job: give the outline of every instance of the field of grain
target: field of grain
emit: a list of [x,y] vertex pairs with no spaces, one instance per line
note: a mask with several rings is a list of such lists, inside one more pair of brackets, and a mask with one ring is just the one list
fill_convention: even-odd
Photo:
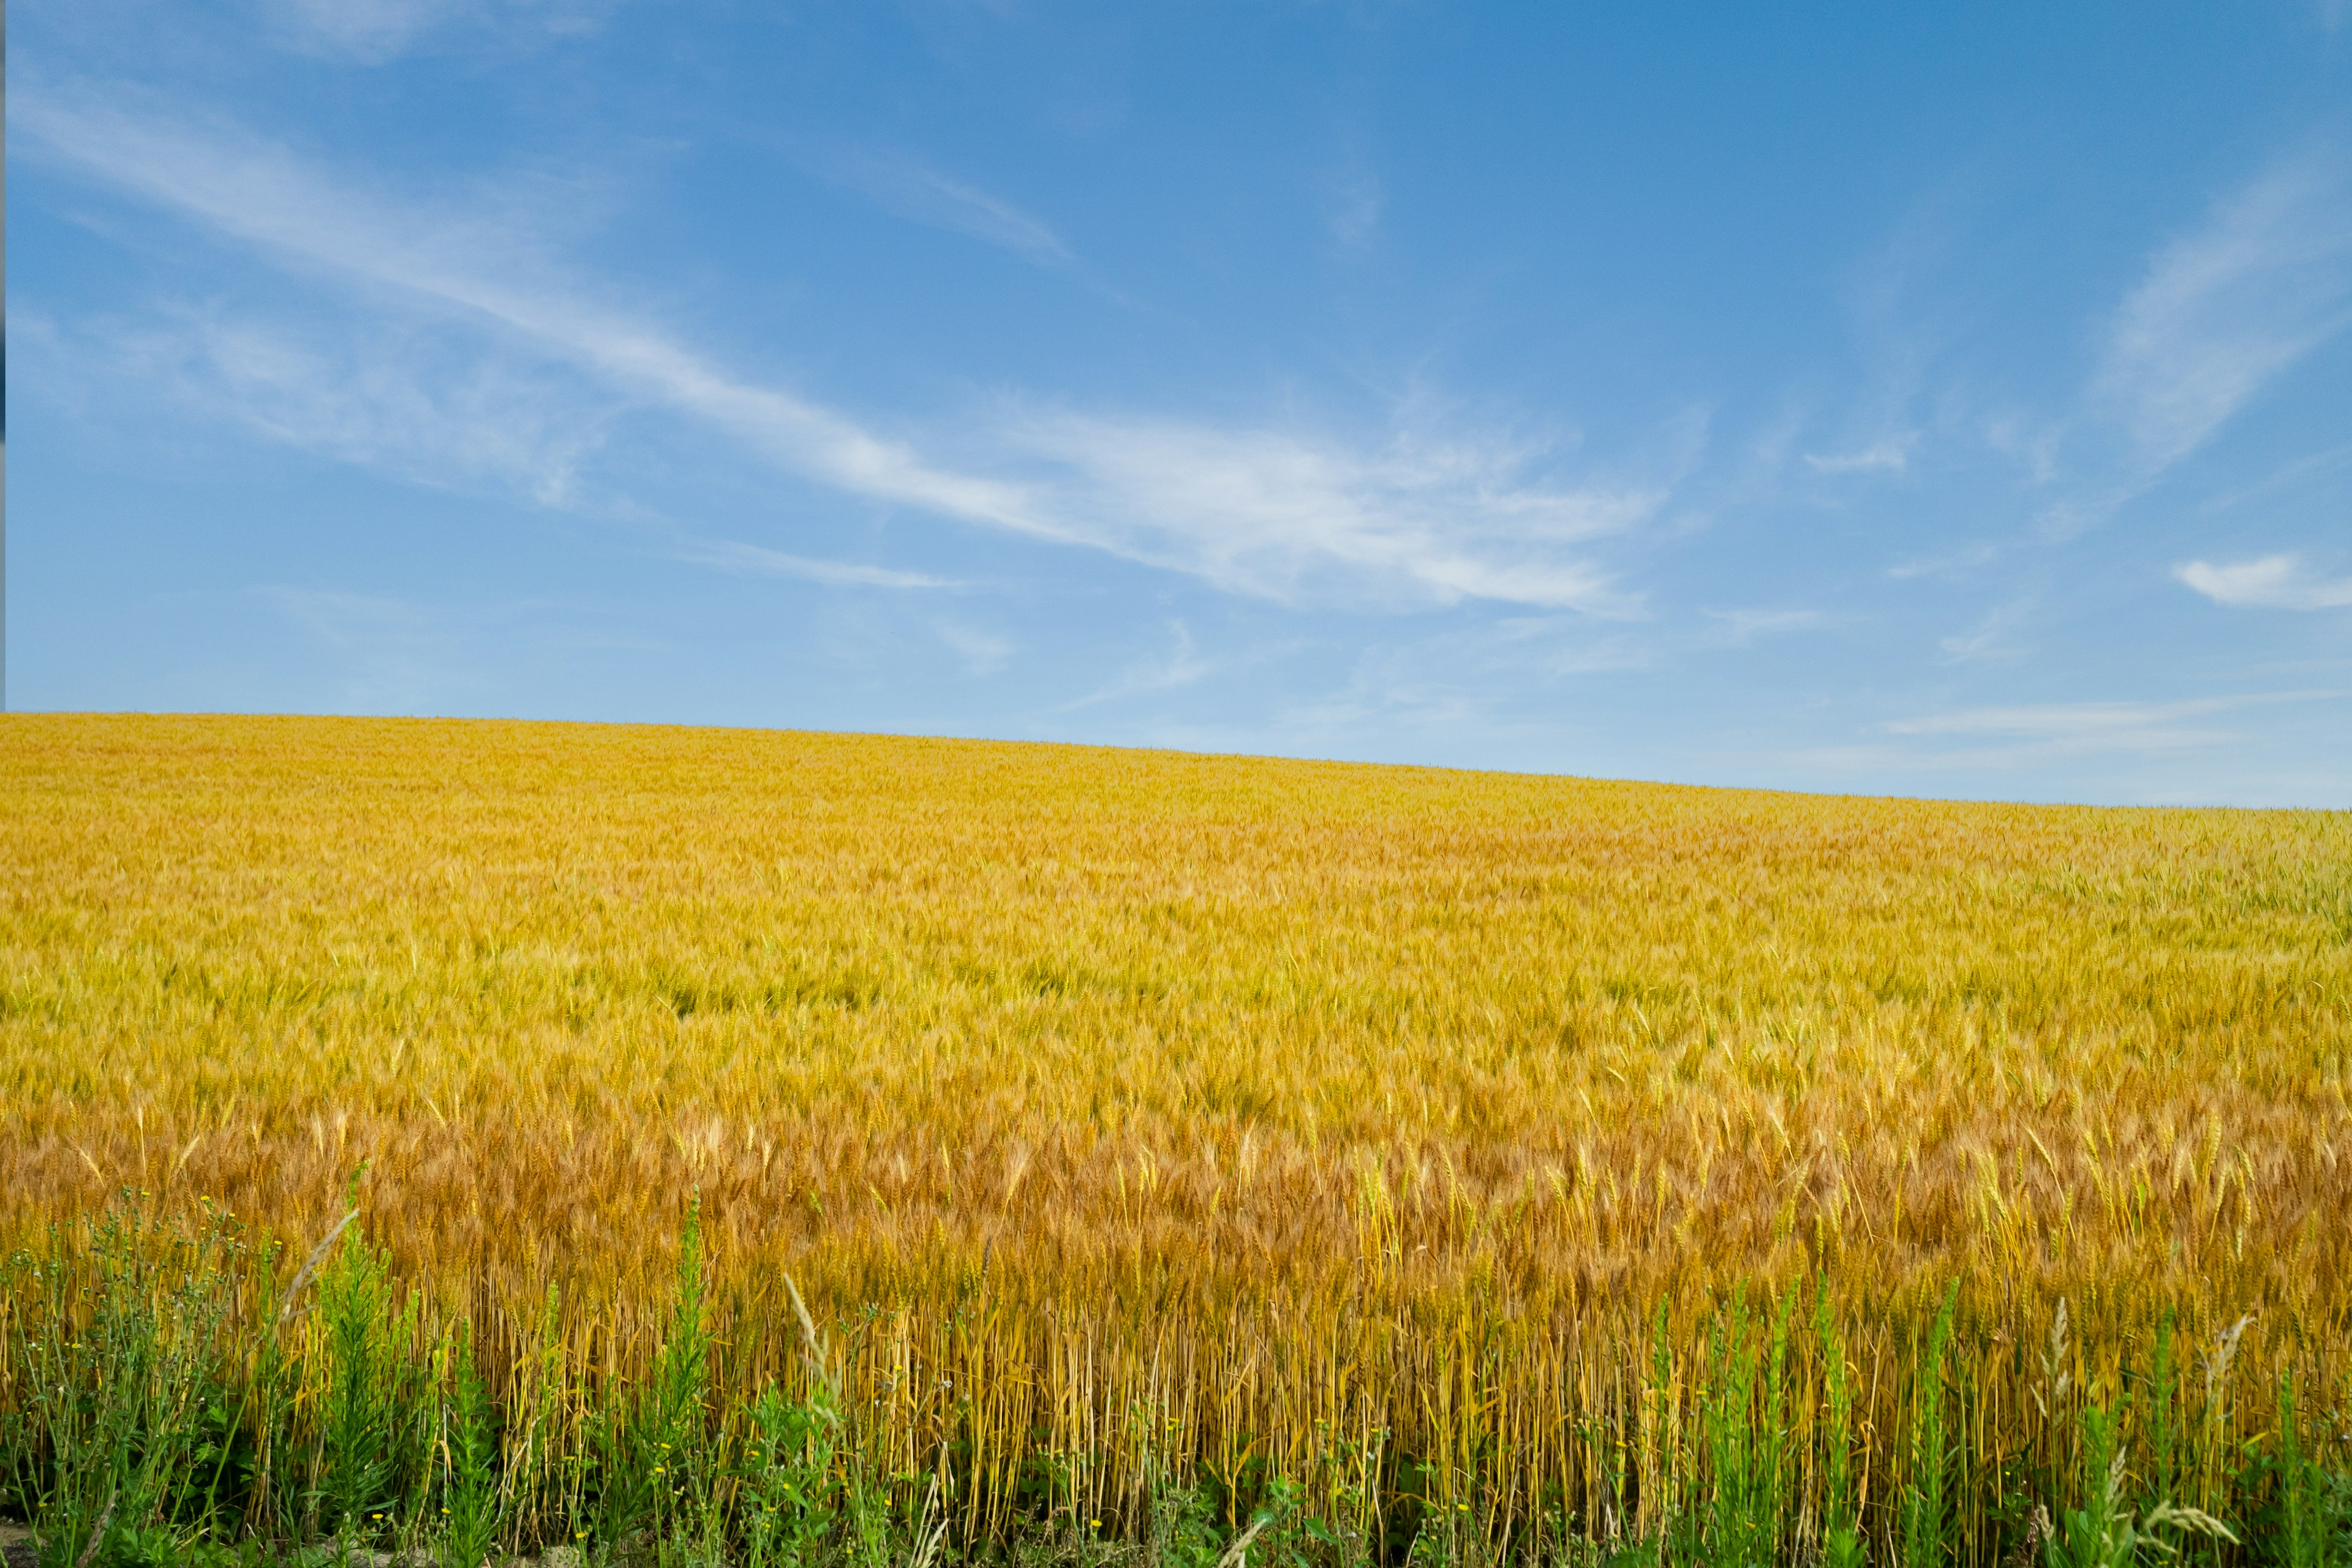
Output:
[[[134,1189],[166,1205],[211,1200],[300,1246],[327,1230],[356,1177],[363,1228],[441,1317],[469,1316],[516,1398],[567,1398],[652,1357],[690,1202],[710,1255],[719,1401],[796,1365],[788,1272],[843,1349],[864,1441],[908,1475],[953,1461],[957,1516],[975,1539],[1041,1508],[1113,1531],[1169,1473],[1207,1475],[1234,1497],[1284,1476],[1331,1519],[1454,1518],[1489,1542],[1653,1534],[1725,1485],[1707,1387],[1785,1320],[1785,1545],[1816,1542],[1845,1472],[1867,1531],[1890,1542],[1921,1463],[1922,1389],[1948,1408],[1951,1550],[1977,1559],[2016,1539],[2015,1477],[2071,1477],[2084,1403],[2122,1410],[2129,1443],[2161,1437],[2146,1372],[2160,1331],[2182,1371],[2170,1490],[2225,1508],[2290,1373],[2307,1405],[2341,1409],[2352,1364],[2352,814],[1960,805],[1047,746],[705,730],[316,719],[0,716],[0,1240]],[[563,1366],[551,1394],[524,1375],[553,1289]],[[1923,1347],[1950,1299],[1950,1370],[1923,1372]],[[1845,1438],[1826,1438],[1833,1377],[1853,1403]]]

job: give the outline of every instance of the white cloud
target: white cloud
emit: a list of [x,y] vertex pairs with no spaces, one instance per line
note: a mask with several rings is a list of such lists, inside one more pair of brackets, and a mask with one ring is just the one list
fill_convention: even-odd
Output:
[[923,590],[949,590],[963,586],[955,581],[924,574],[868,565],[812,558],[734,541],[688,539],[668,552],[677,559],[747,575],[762,575],[808,581],[830,585]]
[[1928,576],[1948,579],[1958,579],[1995,560],[2001,552],[1991,543],[1980,542],[1943,554],[1904,562],[1887,569],[1886,576],[1899,581]]
[[1994,606],[1966,631],[1940,639],[1938,645],[1948,659],[1957,662],[2014,659],[2022,652],[2010,640],[2013,633],[2028,620],[2033,606],[2029,600],[2020,599]]
[[2230,731],[2189,725],[2187,721],[2250,707],[2330,700],[2339,694],[2330,691],[2287,691],[2167,702],[2097,701],[1980,708],[1888,722],[1883,729],[1896,735],[2032,743],[2041,752],[2163,752],[2209,746],[2233,739]]
[[600,446],[616,405],[612,398],[583,398],[577,386],[498,355],[456,354],[415,333],[362,333],[345,342],[292,326],[209,309],[170,311],[163,322],[142,330],[103,321],[43,347],[78,357],[77,374],[102,369],[208,415],[229,417],[268,438],[430,484],[464,487],[486,481],[518,489],[545,505],[562,505],[572,498],[581,464]]
[[[1624,617],[1641,605],[1574,547],[1650,520],[1666,497],[1661,485],[1559,486],[1542,479],[1545,447],[1415,429],[1372,448],[1288,430],[1220,427],[1178,418],[1000,410],[931,435],[930,446],[965,453],[961,466],[937,461],[912,437],[886,435],[800,394],[736,377],[653,321],[598,300],[547,259],[535,235],[514,220],[373,198],[249,134],[153,111],[128,89],[55,90],[37,81],[19,89],[11,119],[25,141],[90,175],[380,304],[405,300],[580,371],[627,400],[659,405],[730,433],[778,468],[847,493],[1044,540],[1093,547],[1244,593],[1281,598],[1323,593],[1406,605],[1481,598]],[[254,374],[249,367],[218,373],[264,388],[308,371]],[[812,563],[779,554],[774,569],[806,574]],[[759,557],[729,556],[742,570]]]
[[913,157],[861,151],[838,151],[804,156],[805,166],[830,182],[856,191],[889,213],[912,222],[963,235],[1005,249],[1034,264],[1050,268],[1069,267],[1075,258],[1059,236],[1044,222],[995,195],[949,176]]
[[1065,706],[1060,711],[1068,711],[1171,690],[1193,684],[1212,671],[1213,665],[1198,656],[1188,626],[1181,619],[1169,622],[1171,647],[1166,654],[1136,664],[1109,684]]
[[604,617],[572,617],[590,606],[541,599],[438,599],[428,603],[393,595],[278,584],[249,586],[235,596],[274,612],[308,639],[313,658],[281,661],[268,679],[279,696],[268,705],[313,709],[324,702],[339,711],[384,713],[478,710],[485,702],[498,704],[518,670],[541,669],[598,654],[643,652],[649,645],[632,635],[615,632]]
[[2198,560],[2175,568],[2174,577],[2197,592],[2224,605],[2311,610],[2352,607],[2352,577],[2327,579],[2312,574],[2294,553],[2277,553],[2242,563],[2217,565]]
[[2056,479],[2058,452],[2066,433],[2063,424],[2034,420],[2012,410],[1986,419],[1980,431],[1987,447],[2023,468],[2034,485],[2045,485]]
[[1385,204],[1385,189],[1381,181],[1366,167],[1353,166],[1331,183],[1325,199],[1325,218],[1332,237],[1343,248],[1360,249],[1369,245],[1378,233]]
[[1532,729],[1496,716],[1492,696],[1437,682],[1383,679],[1388,659],[1368,658],[1342,689],[1324,699],[1284,707],[1273,716],[1272,728],[1297,754],[1390,755],[1401,733],[1442,737],[1452,750],[1465,733]]
[[299,47],[373,64],[404,52],[420,36],[465,9],[464,0],[276,0],[268,8],[282,33]]
[[2214,495],[2198,507],[2200,514],[2216,515],[2307,486],[2311,480],[2327,475],[2333,469],[2352,466],[2352,441],[2302,455],[2283,463],[2266,474],[2241,487]]
[[[1903,433],[1804,457],[1811,470],[1828,476],[1901,473],[1927,441],[1950,453],[1949,435],[1969,432],[2044,493],[2034,519],[2045,541],[2071,540],[2102,525],[2154,485],[2279,377],[2352,323],[2352,181],[2343,146],[2333,143],[2280,161],[2213,204],[2200,224],[2148,253],[2141,272],[2104,322],[2095,366],[2068,409],[2053,415],[2014,405],[1975,411],[1965,385],[1947,386],[1933,417],[1916,423],[1907,411],[1929,362],[1933,332],[1890,333],[1889,368],[1860,428]],[[1882,266],[1868,298],[1874,311],[1887,311],[1909,264]],[[1947,649],[1969,657],[1965,636]]]
[[2337,161],[2315,155],[2278,165],[2216,206],[2206,224],[2155,255],[2145,279],[2125,300],[2111,327],[2094,395],[2132,436],[2148,469],[2159,470],[2192,451],[2275,376],[2352,321],[2352,195]]
[[1830,623],[1830,617],[1817,610],[1777,610],[1742,609],[1727,611],[1704,611],[1708,618],[1719,624],[1720,630],[1706,641],[1714,646],[1746,647],[1759,637],[1825,628]]
[[[270,585],[250,591],[308,635],[337,673],[331,679],[337,701],[357,711],[416,711],[442,708],[478,694],[484,687],[477,643],[486,626],[486,612],[443,609],[388,596]],[[516,606],[487,612],[487,623],[511,619]]]
[[940,619],[930,623],[934,635],[962,659],[967,674],[976,676],[988,674],[1003,666],[1016,650],[1014,643],[1003,636],[951,620]]
[[1016,412],[998,430],[1003,445],[1038,463],[1072,531],[1118,554],[1189,572],[1232,591],[1290,599],[1333,579],[1376,592],[1382,582],[1415,600],[1477,597],[1626,617],[1639,613],[1640,598],[1619,590],[1602,571],[1561,554],[1559,547],[1623,531],[1654,516],[1664,492],[1644,487],[1552,489],[1529,479],[1541,449],[1411,433],[1375,451],[1291,433],[1137,417]]
[[2165,704],[2137,702],[2084,702],[1984,708],[1886,723],[1885,730],[1898,734],[2043,737],[2145,730],[2195,715],[2221,710],[2232,705],[2229,700],[2203,700]]
[[[42,317],[29,337],[42,370],[86,379],[96,370],[135,383],[196,411],[233,420],[270,439],[428,485],[463,489],[486,482],[516,489],[543,505],[617,513],[636,521],[661,523],[633,506],[583,503],[579,472],[622,407],[614,398],[583,395],[576,380],[554,377],[506,355],[458,353],[421,331],[361,331],[351,341],[213,310],[171,311],[164,324],[138,331],[107,321],[70,334]],[[965,584],[926,574],[809,557],[731,541],[693,537],[659,524],[667,557],[739,574],[797,579],[835,586],[953,590]]]
[[299,51],[366,65],[384,64],[438,37],[456,32],[506,38],[572,35],[595,27],[613,0],[262,0],[262,9],[278,36]]
[[2119,482],[2088,486],[2042,510],[2035,519],[2044,538],[2060,542],[2075,538],[2106,522],[2124,506],[2147,490],[2154,481],[2149,474],[2143,472]]
[[1034,516],[1026,496],[1003,483],[934,468],[908,447],[797,395],[733,379],[651,324],[593,302],[562,283],[537,254],[530,237],[470,216],[379,205],[299,163],[281,148],[229,132],[142,117],[116,105],[123,95],[58,94],[37,86],[16,93],[11,118],[23,132],[94,176],[310,269],[416,298],[513,335],[637,395],[652,397],[728,430],[797,471],[857,494],[1042,534],[1055,531]]
[[1559,615],[1505,617],[1479,626],[1419,638],[1394,650],[1388,679],[1398,685],[1431,682],[1439,671],[1450,671],[1464,687],[1491,688],[1499,678],[1523,672],[1549,679],[1648,668],[1676,651],[1675,640],[1651,628],[1638,633],[1612,630],[1598,634],[1588,621]]
[[1916,431],[1883,439],[1867,447],[1850,453],[1829,455],[1806,454],[1803,460],[1816,471],[1826,474],[1843,474],[1870,472],[1902,472],[1907,468],[1908,457],[1918,437]]

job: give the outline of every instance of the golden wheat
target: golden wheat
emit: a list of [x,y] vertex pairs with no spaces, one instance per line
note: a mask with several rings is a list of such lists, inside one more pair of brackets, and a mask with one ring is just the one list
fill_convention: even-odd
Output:
[[[1955,1428],[1970,1474],[2065,1436],[2046,1333],[2067,1300],[2066,1387],[2110,1387],[2168,1308],[2189,1344],[2254,1311],[2232,1377],[2259,1381],[2291,1361],[2319,1388],[2346,1373],[2352,1250],[2352,817],[2345,814],[2097,810],[1791,796],[1521,776],[924,740],[509,723],[5,716],[0,724],[0,1225],[15,1234],[129,1185],[215,1199],[289,1237],[316,1237],[362,1164],[365,1226],[446,1308],[474,1312],[530,1398],[529,1345],[552,1284],[575,1374],[637,1363],[660,1313],[686,1203],[698,1191],[738,1384],[785,1369],[797,1352],[782,1280],[795,1273],[847,1345],[866,1431],[912,1472],[944,1441],[967,1445],[974,1527],[1000,1522],[1042,1454],[1063,1466],[1074,1510],[1119,1510],[1173,1463],[1272,1467],[1336,1500],[1402,1452],[1494,1531],[1549,1506],[1601,1531],[1654,1524],[1674,1506],[1705,1321],[1736,1284],[1769,1297],[1829,1279],[1857,1373],[1873,1498],[1898,1481],[1904,1373],[1947,1282],[1959,1280],[1967,1360]],[[1805,1465],[1824,1370],[1810,1352],[1796,1369]],[[2218,1388],[2197,1418],[2245,1421]],[[1651,1375],[1662,1304],[1671,1378]]]

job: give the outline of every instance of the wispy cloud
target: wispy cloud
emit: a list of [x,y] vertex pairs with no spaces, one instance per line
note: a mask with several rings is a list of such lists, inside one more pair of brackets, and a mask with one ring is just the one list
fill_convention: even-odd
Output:
[[2028,621],[2034,605],[2030,598],[2020,598],[1994,606],[1966,630],[1940,639],[1938,646],[1948,660],[1955,662],[2008,660],[2021,657],[2022,650],[2011,641],[2014,633]]
[[[331,679],[338,703],[357,711],[412,711],[441,708],[478,696],[483,687],[476,647],[485,613],[451,610],[384,595],[273,585],[252,589],[252,595],[305,634],[335,672]],[[491,621],[509,620],[529,608],[511,606],[486,613]]]
[[2146,277],[2125,299],[2110,330],[2094,395],[2133,437],[2148,469],[2162,469],[2198,447],[2269,381],[2352,321],[2352,196],[2341,158],[2333,153],[2306,154],[2276,166],[2216,205],[2205,225],[2164,247],[2152,259]]
[[1822,629],[1832,624],[1829,616],[1816,609],[1786,610],[1741,609],[1727,611],[1706,611],[1704,616],[1717,624],[1717,630],[1703,640],[1714,647],[1747,647],[1760,637]]
[[1979,708],[1888,722],[1884,731],[1903,736],[2032,742],[2043,750],[2077,752],[2170,751],[2217,744],[2232,738],[2230,731],[2193,725],[2190,721],[2252,707],[2331,700],[2341,694],[2325,689],[2229,696],[2168,702],[2096,701]]
[[1911,775],[2010,798],[2014,786],[1996,780],[2037,780],[2027,798],[2140,799],[2151,803],[2295,804],[2341,797],[2344,777],[2324,771],[2287,777],[2267,763],[2242,766],[2280,721],[2256,722],[2252,710],[2281,710],[2342,700],[2344,691],[2294,690],[2166,701],[2084,701],[1979,707],[1895,720],[1874,726],[1871,738],[1781,753],[1770,760],[1815,780]]
[[1005,446],[1040,464],[1074,529],[1119,554],[1190,572],[1230,590],[1285,599],[1335,583],[1419,600],[1478,597],[1621,617],[1640,614],[1640,597],[1617,586],[1607,574],[1560,549],[1630,530],[1654,516],[1666,495],[1663,486],[1553,488],[1532,478],[1543,447],[1408,431],[1378,451],[1289,432],[1221,427],[1180,420],[1042,412],[1012,415],[998,431]]
[[1000,482],[933,468],[908,447],[794,395],[733,378],[649,322],[590,300],[554,273],[529,235],[477,216],[381,205],[304,165],[280,147],[224,128],[133,112],[121,105],[129,94],[52,90],[37,82],[15,94],[11,120],[36,142],[100,179],[310,270],[411,296],[521,338],[637,395],[649,396],[730,431],[789,467],[848,491],[1033,532],[1054,531],[1034,518],[1025,495]]
[[2034,485],[2047,485],[2058,476],[2058,456],[2066,432],[2063,424],[2032,418],[2013,409],[1992,416],[1983,422],[1980,433],[1987,447],[2021,467]]
[[2263,389],[2352,322],[2352,166],[2341,143],[2326,142],[2279,159],[2249,182],[2213,203],[2201,224],[2155,249],[2105,324],[2096,366],[2064,418],[2035,420],[2010,412],[1983,426],[1987,444],[2026,467],[2036,486],[2054,488],[2036,521],[2043,539],[2063,542],[2100,527],[2208,442]]
[[1344,248],[1355,250],[1368,247],[1379,231],[1386,199],[1385,185],[1374,173],[1359,163],[1351,163],[1327,189],[1324,205],[1325,220],[1334,239]]
[[1803,460],[1817,472],[1836,475],[1872,472],[1902,472],[1907,468],[1910,453],[1917,439],[1917,432],[1908,432],[1879,441],[1863,449],[1847,453],[1824,455],[1806,454]]
[[[537,235],[512,220],[377,198],[236,129],[169,112],[125,88],[51,87],[36,79],[19,88],[11,119],[26,142],[98,179],[379,304],[401,299],[580,371],[628,401],[661,405],[730,434],[778,468],[856,496],[1194,574],[1229,591],[1282,598],[1325,593],[1410,605],[1481,598],[1618,616],[1638,615],[1641,602],[1579,547],[1651,520],[1668,495],[1667,483],[1560,484],[1547,478],[1547,445],[1459,435],[1425,422],[1372,447],[1295,430],[1219,426],[1173,417],[1052,412],[1003,404],[926,436],[887,435],[799,393],[733,374],[650,319],[604,300],[551,260]],[[803,576],[825,564],[779,553],[769,566]],[[765,556],[731,553],[726,560],[744,571]],[[960,463],[935,459],[924,447],[962,453]]]
[[205,415],[230,418],[268,439],[432,485],[513,487],[544,505],[564,505],[573,498],[582,464],[600,447],[618,405],[611,397],[583,396],[574,380],[551,377],[506,356],[458,353],[420,333],[365,332],[343,340],[206,305],[170,310],[150,326],[102,321],[78,331],[53,331],[40,352],[73,356],[72,374],[112,374]]
[[808,557],[742,542],[726,540],[686,539],[668,552],[677,560],[716,567],[733,574],[795,579],[831,585],[918,590],[950,590],[964,586],[957,581],[920,573]]
[[2000,553],[2000,547],[1989,542],[1978,542],[1945,553],[1906,561],[1887,569],[1886,576],[1900,581],[1926,577],[1954,579],[1960,578],[1997,559]]
[[2199,510],[2206,516],[2223,513],[2258,500],[2268,500],[2330,474],[2331,470],[2352,465],[2352,441],[2303,454],[2284,463],[2264,475],[2242,487],[2217,494],[2200,504]]
[[1066,712],[1171,690],[1195,683],[1212,671],[1213,665],[1197,654],[1190,629],[1181,619],[1169,622],[1170,647],[1165,653],[1134,664],[1108,684],[1064,706],[1059,711]]
[[436,488],[515,489],[540,504],[652,525],[660,554],[735,574],[794,579],[835,586],[908,590],[959,589],[969,584],[928,574],[810,557],[733,541],[695,537],[627,503],[583,494],[582,470],[625,405],[508,354],[461,352],[425,331],[362,330],[343,339],[284,320],[267,322],[211,307],[167,310],[158,323],[133,328],[112,319],[67,331],[44,316],[26,337],[43,373],[82,380],[108,374],[208,416],[229,419],[271,440]]
[[368,65],[382,65],[429,42],[455,34],[505,38],[566,36],[592,30],[617,0],[262,0],[262,8],[278,37],[302,52]]
[[309,658],[279,661],[269,676],[270,706],[351,712],[505,711],[500,696],[517,672],[540,672],[604,654],[642,655],[656,645],[620,628],[594,605],[539,598],[419,598],[278,584],[251,586],[234,595],[246,606],[273,614],[308,643]]
[[2174,576],[2190,588],[2221,605],[2242,607],[2268,607],[2306,611],[2352,607],[2352,576],[2329,579],[2311,573],[2295,553],[2275,553],[2239,563],[2215,564],[2197,560],[2175,568]]
[[1493,694],[1440,682],[1395,678],[1385,657],[1369,657],[1341,689],[1321,699],[1284,706],[1274,718],[1274,729],[1297,748],[1311,748],[1315,752],[1378,755],[1390,751],[1400,733],[1444,737],[1456,744],[1465,733],[1524,731],[1534,727],[1497,716]]
[[1058,268],[1071,266],[1076,258],[1062,238],[1044,221],[975,185],[953,178],[911,155],[862,150],[834,149],[803,153],[801,161],[812,172],[833,184],[856,192],[892,215],[915,223],[966,236],[1007,250],[1037,266]]
[[310,51],[374,63],[398,56],[425,33],[467,9],[464,0],[273,0],[267,7],[282,36]]
[[1017,649],[1010,637],[956,620],[942,618],[931,622],[932,633],[962,660],[967,674],[974,677],[989,674],[1003,667]]

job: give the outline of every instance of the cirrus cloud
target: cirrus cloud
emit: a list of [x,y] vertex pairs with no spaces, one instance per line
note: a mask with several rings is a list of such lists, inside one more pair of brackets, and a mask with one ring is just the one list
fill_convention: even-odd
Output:
[[2326,579],[2309,571],[2297,554],[2284,552],[2241,563],[2217,564],[2197,560],[2175,568],[2176,579],[2218,604],[2236,607],[2268,607],[2307,611],[2352,607],[2352,576]]
[[[1228,426],[1175,416],[1030,411],[1006,405],[887,432],[800,391],[742,375],[556,261],[544,237],[513,216],[370,194],[363,183],[313,165],[283,145],[123,88],[86,82],[59,87],[26,72],[11,121],[37,153],[131,198],[163,208],[380,312],[418,309],[502,353],[522,351],[635,406],[657,405],[729,435],[776,468],[845,494],[957,522],[1097,550],[1249,595],[1410,605],[1481,599],[1623,617],[1642,607],[1582,547],[1653,518],[1671,489],[1665,482],[1559,483],[1547,473],[1548,447],[1423,425],[1376,446],[1291,427]],[[800,556],[780,555],[766,567],[807,575]],[[911,585],[935,585],[924,574],[890,574]],[[761,569],[733,554],[730,569]]]

